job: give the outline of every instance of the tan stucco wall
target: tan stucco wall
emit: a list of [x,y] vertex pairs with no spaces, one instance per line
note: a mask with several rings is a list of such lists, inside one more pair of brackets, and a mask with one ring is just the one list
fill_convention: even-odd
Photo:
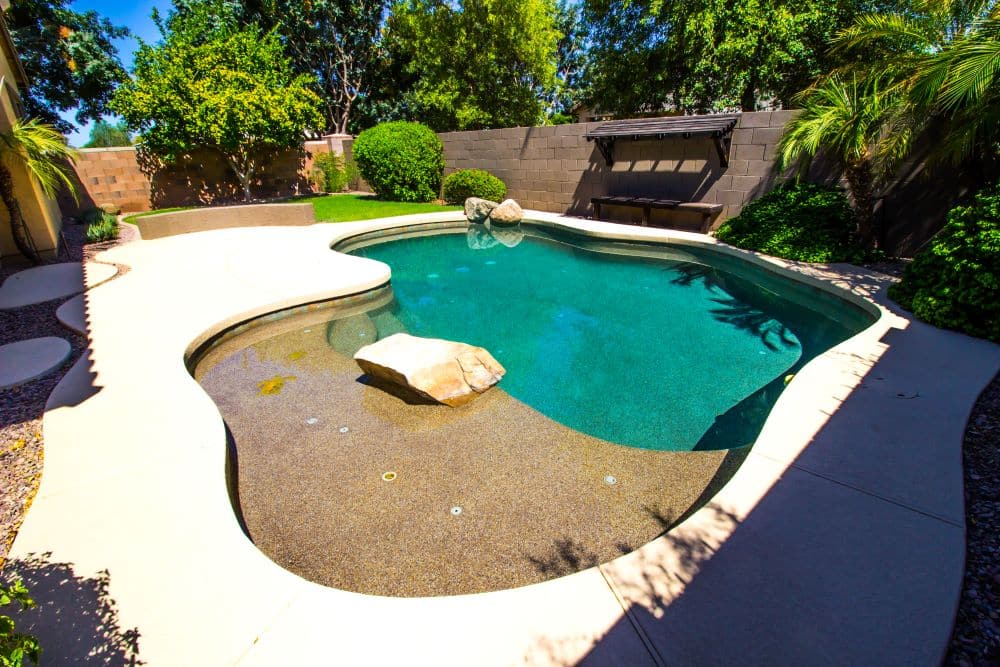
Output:
[[[38,251],[44,256],[54,255],[58,249],[62,220],[61,214],[55,201],[45,196],[36,181],[30,177],[24,166],[17,161],[8,159],[5,163],[11,171],[14,183],[14,194]],[[15,100],[17,84],[14,68],[8,58],[6,50],[0,48],[0,75],[5,83],[0,90],[0,132],[8,132],[18,115],[18,106]],[[6,258],[18,255],[11,233],[9,212],[0,204],[0,256]]]
[[134,224],[139,228],[142,238],[147,240],[188,233],[239,227],[272,226],[293,226],[310,225],[315,223],[313,206],[307,202],[300,204],[266,204],[202,208],[144,216],[135,219]]

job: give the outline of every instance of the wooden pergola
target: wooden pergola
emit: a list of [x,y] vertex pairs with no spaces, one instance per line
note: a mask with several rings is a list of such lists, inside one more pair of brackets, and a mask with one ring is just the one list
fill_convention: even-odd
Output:
[[614,145],[617,140],[626,140],[680,138],[684,139],[697,138],[709,138],[713,139],[722,167],[728,166],[730,145],[732,132],[739,119],[739,114],[713,114],[709,115],[683,116],[605,122],[585,135],[587,141],[595,141],[608,166],[614,164]]

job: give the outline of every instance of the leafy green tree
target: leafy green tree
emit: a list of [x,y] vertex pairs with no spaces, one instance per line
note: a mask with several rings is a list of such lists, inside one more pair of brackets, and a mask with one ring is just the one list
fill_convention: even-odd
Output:
[[382,61],[381,26],[388,0],[260,0],[261,24],[276,27],[296,72],[311,74],[315,79],[314,90],[322,100],[326,131],[342,133],[347,131],[356,103],[370,93],[377,68]]
[[584,17],[590,27],[591,49],[588,102],[606,111],[622,115],[667,108],[702,112],[737,108],[747,111],[756,110],[761,103],[778,102],[785,105],[816,76],[831,67],[826,53],[828,40],[857,13],[855,0],[745,0],[737,3],[726,0],[584,0]]
[[557,63],[556,67],[557,87],[550,97],[547,111],[550,121],[564,116],[569,122],[573,122],[572,113],[584,96],[584,74],[586,66],[587,48],[586,43],[587,37],[586,26],[583,20],[581,5],[570,0],[559,0],[557,7],[557,22],[556,27],[561,36],[557,46]]
[[91,129],[88,142],[82,147],[89,148],[127,146],[132,145],[132,140],[125,121],[119,121],[118,123],[112,124],[103,120],[98,120]]
[[136,54],[134,78],[118,88],[110,107],[124,119],[129,129],[138,132],[138,147],[170,163],[200,147],[214,150],[225,160],[242,185],[246,201],[251,199],[251,186],[262,163],[278,151],[300,146],[306,132],[323,126],[319,99],[310,88],[314,81],[307,75],[295,75],[275,32],[263,33],[255,26],[236,31],[225,26],[207,35],[199,30],[186,29],[183,21],[173,23],[173,31],[168,20],[161,45],[142,44]]
[[73,11],[66,0],[14,0],[4,17],[31,86],[22,93],[26,115],[55,126],[65,133],[74,128],[58,116],[60,112],[76,109],[75,120],[80,123],[99,119],[108,113],[107,105],[114,90],[127,76],[121,64],[113,40],[127,36],[128,29],[113,24],[93,11],[81,12]]
[[67,145],[64,138],[55,127],[33,120],[16,120],[9,131],[0,134],[0,197],[9,214],[13,239],[19,252],[34,263],[39,264],[41,260],[16,198],[12,175],[7,165],[12,162],[21,162],[31,177],[37,181],[46,195],[53,197],[61,187],[65,187],[75,196],[76,190],[71,175],[70,163],[77,153]]
[[439,131],[533,125],[543,120],[543,99],[556,89],[556,56],[560,35],[556,25],[556,8],[553,0],[460,0],[454,4],[436,0],[402,0],[392,7],[386,39],[413,82],[410,92],[412,115]]

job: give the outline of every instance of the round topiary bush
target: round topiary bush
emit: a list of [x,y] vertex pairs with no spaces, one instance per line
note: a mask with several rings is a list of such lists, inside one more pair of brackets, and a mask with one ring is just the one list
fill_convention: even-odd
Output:
[[811,262],[860,262],[870,257],[872,253],[854,240],[855,223],[849,201],[842,190],[803,182],[794,182],[778,188],[747,204],[738,216],[725,222],[716,232],[716,237],[720,240],[738,247],[792,260]]
[[919,318],[938,327],[953,329],[1000,343],[1000,186],[978,193],[972,205],[955,207],[949,212],[946,225],[914,259],[906,269],[901,282],[889,288],[889,296]]
[[445,177],[443,185],[443,198],[450,204],[462,204],[468,197],[477,197],[497,202],[502,201],[506,194],[507,189],[502,180],[485,170],[473,169],[463,169],[454,172]]
[[353,155],[361,174],[380,198],[408,202],[426,202],[437,198],[444,168],[443,146],[437,135],[427,127],[419,123],[399,121],[380,124],[362,132],[353,143]]

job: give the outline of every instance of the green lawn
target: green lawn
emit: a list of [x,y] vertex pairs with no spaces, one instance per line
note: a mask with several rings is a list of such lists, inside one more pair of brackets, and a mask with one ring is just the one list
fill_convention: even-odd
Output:
[[295,200],[295,203],[313,203],[316,221],[341,222],[371,219],[411,214],[462,210],[462,207],[443,205],[432,203],[408,203],[377,200],[373,196],[346,194],[310,197]]
[[124,222],[133,223],[135,219],[148,216],[162,213],[166,213],[191,209],[196,207],[189,206],[184,207],[175,207],[159,209],[127,215],[123,219]]

